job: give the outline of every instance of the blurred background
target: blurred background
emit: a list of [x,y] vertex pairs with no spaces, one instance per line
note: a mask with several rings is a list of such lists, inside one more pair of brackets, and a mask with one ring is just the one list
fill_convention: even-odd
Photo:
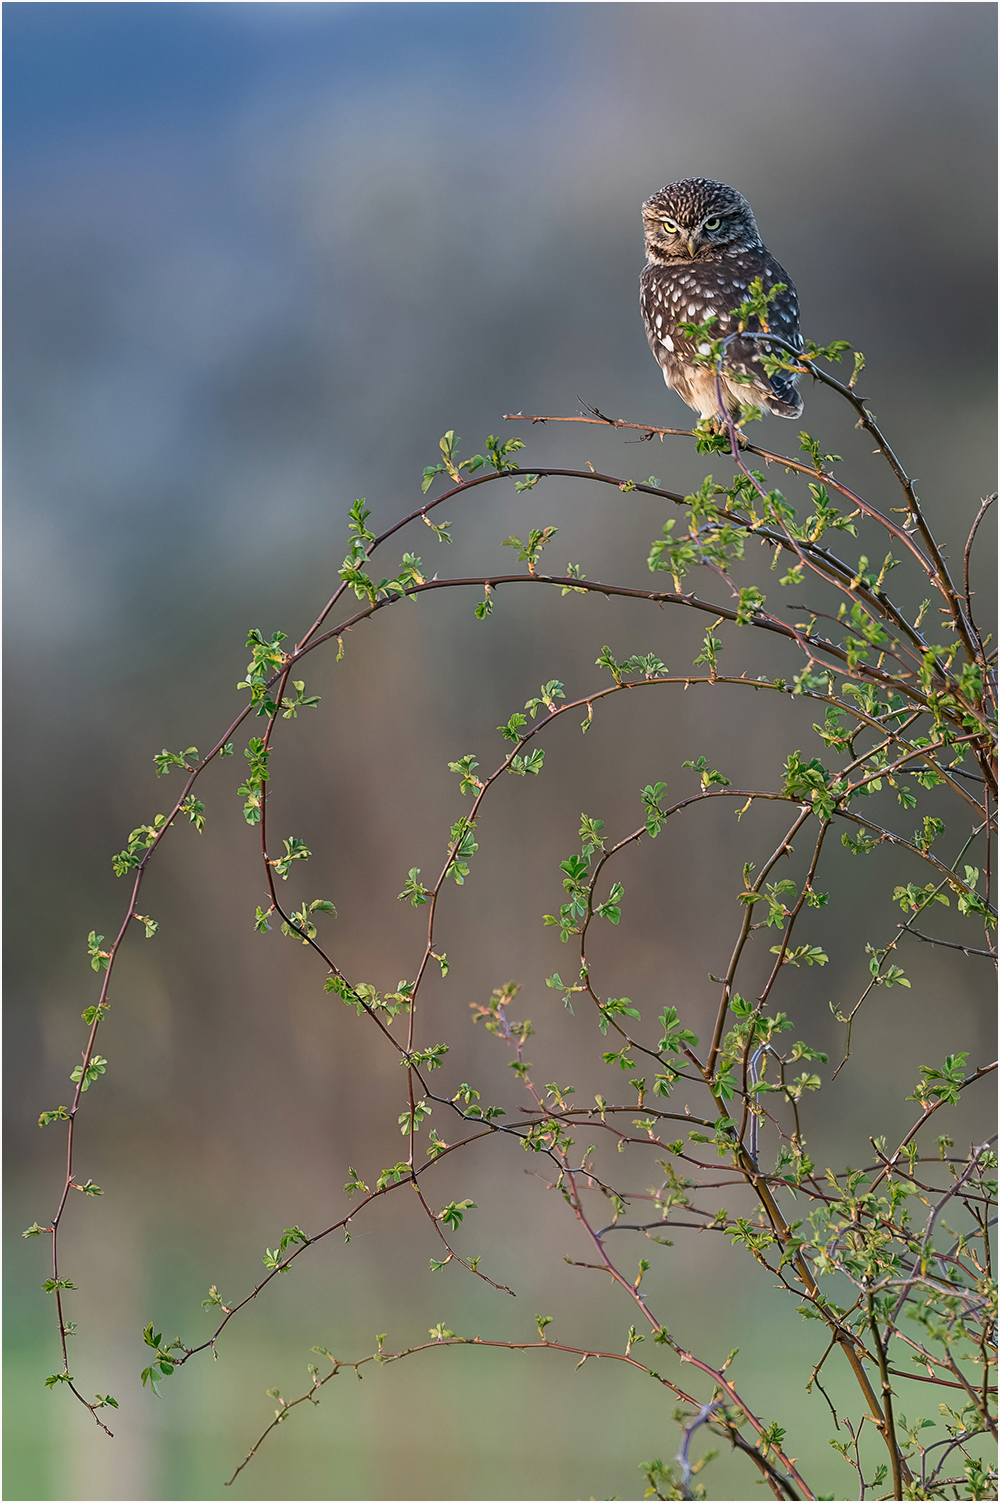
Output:
[[[525,463],[598,468],[692,490],[708,468],[680,439],[634,448],[620,431],[504,424],[505,412],[570,414],[586,402],[641,423],[688,425],[648,353],[637,306],[642,200],[670,180],[700,174],[734,184],[751,200],[764,240],[797,282],[808,337],[851,340],[869,359],[863,386],[954,559],[993,478],[994,11],[984,4],[6,4],[7,1040],[7,1482],[9,1498],[639,1498],[641,1461],[677,1450],[671,1403],[639,1375],[548,1353],[434,1352],[328,1385],[318,1412],[298,1410],[227,1493],[222,1485],[274,1410],[265,1388],[302,1393],[314,1342],[346,1358],[418,1342],[440,1320],[459,1333],[531,1341],[537,1310],[556,1340],[622,1349],[632,1310],[563,1259],[588,1256],[570,1215],[513,1146],[493,1145],[440,1166],[433,1200],[476,1199],[457,1241],[516,1301],[454,1268],[427,1272],[437,1248],[421,1212],[402,1190],[305,1255],[226,1331],[216,1362],[196,1358],[154,1398],[139,1387],[143,1324],[193,1343],[212,1329],[199,1303],[214,1282],[228,1301],[249,1291],[285,1225],[316,1231],[342,1216],[348,1164],[370,1182],[401,1154],[402,1073],[366,1023],[325,994],[315,956],[251,923],[263,893],[255,838],[240,816],[241,747],[203,779],[207,831],[177,829],[151,869],[140,903],[161,929],[124,947],[99,1045],[111,1064],[81,1113],[76,1164],[106,1195],[70,1206],[62,1244],[81,1389],[117,1395],[113,1442],[44,1378],[59,1367],[43,1244],[18,1234],[51,1218],[61,1186],[64,1137],[36,1116],[67,1099],[96,984],[84,951],[87,931],[115,934],[126,899],[109,856],[177,794],[154,780],[153,752],[211,745],[239,708],[248,627],[300,635],[334,587],[352,500],[365,495],[380,529],[412,509],[446,428],[473,454],[492,432],[526,439]],[[502,755],[495,727],[554,677],[575,697],[601,685],[596,653],[656,652],[676,671],[692,663],[704,625],[677,615],[542,591],[500,592],[487,622],[455,591],[396,608],[347,637],[344,661],[316,652],[304,677],[323,703],[276,735],[273,832],[307,840],[314,858],[288,882],[289,899],[330,897],[340,910],[329,941],[346,974],[386,989],[415,971],[424,916],[394,901],[410,866],[436,873],[463,801],[445,763],[472,751],[490,769]],[[613,1093],[591,1017],[566,1013],[544,978],[573,959],[539,918],[562,901],[558,862],[575,849],[581,808],[617,837],[641,823],[638,789],[663,778],[676,798],[695,786],[680,762],[704,754],[738,785],[771,785],[789,748],[820,755],[809,707],[783,704],[750,729],[720,694],[619,696],[583,742],[570,716],[550,735],[543,777],[507,780],[487,806],[472,876],[442,904],[439,938],[453,970],[428,990],[423,1043],[450,1041],[441,1091],[465,1081],[517,1112],[503,1045],[471,1025],[468,1006],[515,978],[537,1080]],[[770,812],[697,811],[622,862],[626,914],[595,946],[602,993],[631,996],[649,1019],[667,1004],[704,1033],[738,920],[739,867],[769,855],[779,830]],[[802,1391],[823,1344],[743,1253],[682,1234],[673,1248],[621,1245],[623,1266],[652,1255],[649,1295],[682,1340],[716,1363],[740,1345],[736,1377],[828,1497],[854,1493],[853,1477],[828,1445],[826,1406]],[[986,975],[910,941],[911,990],[878,993],[858,1020],[853,1060],[812,1106],[807,1135],[817,1163],[865,1162],[869,1133],[904,1131],[920,1064],[965,1049],[976,1066],[990,1050]],[[449,551],[421,525],[398,540],[441,574],[510,570],[509,533],[558,524],[545,563],[649,588],[645,557],[666,513],[651,499],[553,480],[522,496],[499,484],[443,509],[456,538]],[[867,981],[865,946],[893,935],[892,884],[924,877],[880,853],[861,864],[836,846],[807,938],[832,954],[824,971],[796,972],[775,998],[806,1041],[839,1057],[843,1039],[827,1004],[851,1005]],[[875,503],[899,503],[844,410],[809,388],[804,421]],[[724,1454],[706,1476],[711,1496],[747,1496],[747,1465]],[[946,1127],[963,1146],[982,1128],[983,1098],[955,1109]],[[610,1168],[639,1191],[661,1172],[633,1149]],[[731,658],[756,671],[795,671],[780,645],[757,658],[741,640]],[[795,453],[798,428],[768,418],[759,440]]]

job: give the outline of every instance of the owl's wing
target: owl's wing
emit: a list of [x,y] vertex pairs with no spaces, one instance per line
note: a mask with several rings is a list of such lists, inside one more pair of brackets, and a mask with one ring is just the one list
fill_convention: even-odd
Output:
[[682,269],[647,263],[640,276],[640,304],[650,348],[661,365],[668,363],[668,355],[689,359],[694,352],[694,342],[679,331],[678,324],[685,320],[699,322],[710,309],[695,288],[688,286],[680,280]]
[[[727,362],[751,377],[771,410],[785,416],[797,416],[802,407],[802,400],[796,389],[796,377],[786,372],[767,373],[760,358],[759,342],[736,339],[727,351]],[[767,329],[799,350],[802,346],[797,295],[788,275],[769,253],[765,251],[760,256],[760,264],[752,270],[752,277],[759,276],[766,292],[777,283],[785,283],[785,290],[777,294],[770,306]],[[760,332],[761,326],[758,319],[750,318],[746,325],[748,332]],[[752,400],[753,390],[747,387],[747,400]]]

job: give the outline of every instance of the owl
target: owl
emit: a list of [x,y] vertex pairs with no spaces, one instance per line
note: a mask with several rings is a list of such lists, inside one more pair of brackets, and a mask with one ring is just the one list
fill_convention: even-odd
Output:
[[[765,292],[778,282],[787,284],[770,305],[767,329],[801,349],[797,295],[789,277],[763,245],[749,203],[739,192],[719,182],[695,177],[667,185],[642,205],[647,261],[640,278],[640,302],[650,347],[663,372],[665,383],[704,419],[720,416],[715,369],[692,361],[695,353],[707,353],[707,344],[698,345],[678,328],[683,323],[704,323],[709,313],[717,315],[710,327],[713,338],[725,337],[737,331],[739,310],[755,278],[760,278]],[[786,418],[798,418],[804,404],[795,387],[796,375],[780,372],[769,376],[761,362],[759,344],[737,338],[727,349],[720,380],[727,409],[735,418],[742,404],[759,407]],[[760,332],[761,325],[755,317],[745,321],[748,332]],[[741,373],[749,382],[727,380],[729,370]]]

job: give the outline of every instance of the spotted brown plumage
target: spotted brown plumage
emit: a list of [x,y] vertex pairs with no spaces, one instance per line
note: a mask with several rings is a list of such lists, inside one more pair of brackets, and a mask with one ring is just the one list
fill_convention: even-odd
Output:
[[[640,301],[649,344],[667,383],[702,419],[716,417],[720,412],[714,368],[695,363],[696,343],[678,327],[685,323],[703,324],[710,313],[717,315],[711,326],[712,339],[723,338],[737,331],[738,311],[757,277],[767,292],[778,282],[787,285],[770,303],[767,330],[801,348],[797,294],[789,276],[763,245],[748,201],[733,188],[711,180],[694,178],[667,185],[642,205],[647,261],[640,278]],[[738,338],[727,349],[722,374],[723,395],[728,412],[738,417],[741,406],[756,406],[790,419],[800,416],[803,404],[793,375],[780,372],[769,376],[761,362],[757,343]],[[731,371],[750,377],[749,384],[726,379]],[[761,332],[757,317],[746,320],[747,332]]]

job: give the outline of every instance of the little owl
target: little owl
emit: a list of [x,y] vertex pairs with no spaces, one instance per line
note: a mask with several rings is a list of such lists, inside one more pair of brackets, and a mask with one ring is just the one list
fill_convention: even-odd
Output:
[[[692,356],[709,351],[706,343],[698,345],[678,328],[683,323],[703,324],[710,313],[717,315],[709,330],[713,340],[735,333],[739,311],[755,278],[760,278],[765,292],[779,282],[787,287],[772,300],[767,319],[767,330],[801,348],[797,295],[789,277],[762,244],[750,205],[737,190],[712,180],[694,178],[667,185],[642,205],[647,263],[640,277],[640,300],[649,344],[667,383],[703,420],[720,414],[714,367],[695,363]],[[768,376],[761,361],[759,343],[736,338],[727,348],[721,379],[726,408],[736,417],[743,405],[756,406],[787,418],[799,417],[803,405],[793,375],[781,372]],[[727,380],[730,369],[750,378],[747,383]],[[753,316],[745,322],[749,332],[760,332],[760,322]]]

